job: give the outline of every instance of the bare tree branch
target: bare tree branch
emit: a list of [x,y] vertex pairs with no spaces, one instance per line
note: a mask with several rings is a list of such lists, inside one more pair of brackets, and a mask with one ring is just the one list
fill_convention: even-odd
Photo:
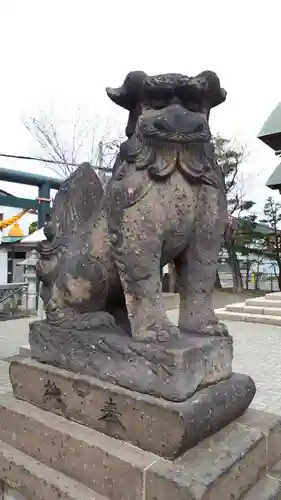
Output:
[[222,137],[218,135],[213,138],[213,140],[217,161],[224,175],[227,198],[227,204],[229,221],[226,227],[224,243],[228,253],[233,275],[233,284],[235,291],[241,291],[243,288],[243,284],[239,261],[237,256],[236,245],[236,240],[238,224],[233,222],[233,217],[239,218],[241,214],[244,210],[248,210],[252,207],[253,203],[245,200],[245,196],[242,179],[240,175],[241,165],[246,160],[246,148],[243,146],[237,146],[234,141]]
[[[80,162],[89,161],[94,167],[102,169],[112,168],[117,154],[121,139],[113,139],[113,134],[110,129],[109,122],[107,122],[104,133],[99,136],[96,124],[100,120],[87,120],[82,118],[81,114],[81,110],[78,109],[72,121],[67,122],[65,127],[61,126],[60,122],[51,116],[44,113],[39,113],[37,117],[21,118],[24,125],[40,147],[51,160],[60,163],[49,164],[45,164],[48,168],[53,170],[57,174],[63,177],[68,177]],[[106,182],[110,175],[100,171],[99,175],[103,183]]]

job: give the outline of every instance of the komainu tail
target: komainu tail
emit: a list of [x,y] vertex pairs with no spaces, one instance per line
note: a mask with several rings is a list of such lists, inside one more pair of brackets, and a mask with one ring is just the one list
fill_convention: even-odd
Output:
[[[42,284],[41,293],[47,318],[50,323],[66,327],[72,325],[82,329],[91,326],[96,317],[92,318],[93,314],[81,314],[81,303],[75,299],[75,293],[70,292],[71,287],[82,287],[82,292],[86,292],[83,283],[87,284],[86,291],[90,295],[84,301],[83,307],[87,310],[87,301],[91,302],[93,291],[91,276],[102,272],[101,265],[93,260],[90,264],[87,256],[83,255],[83,244],[82,237],[87,223],[94,214],[99,214],[103,193],[103,189],[100,181],[92,166],[88,163],[83,163],[65,180],[58,191],[54,201],[49,220],[44,229],[45,234],[47,239],[41,242],[39,249],[40,256],[37,266],[37,274]],[[89,266],[88,275],[84,273],[87,266]],[[76,234],[80,231],[80,236]],[[73,238],[73,234],[78,236]]]
[[56,195],[53,205],[51,215],[51,219],[52,227],[54,231],[56,239],[62,236],[67,237],[77,232],[77,229],[85,224],[91,216],[97,209],[100,204],[103,194],[103,189],[99,178],[90,163],[83,163],[64,181]]

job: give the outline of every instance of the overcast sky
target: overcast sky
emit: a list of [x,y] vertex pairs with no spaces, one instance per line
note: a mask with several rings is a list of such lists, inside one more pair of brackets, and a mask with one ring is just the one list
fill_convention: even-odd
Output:
[[[272,151],[257,140],[256,136],[268,115],[281,99],[281,72],[279,59],[281,4],[280,0],[269,0],[265,2],[209,0],[175,0],[168,2],[153,0],[130,1],[126,0],[0,0],[0,44],[1,48],[0,109],[0,153],[37,154],[39,150],[22,124],[21,115],[35,115],[39,108],[48,114],[51,107],[60,114],[65,110],[67,116],[74,115],[79,106],[89,116],[111,117],[117,132],[124,128],[127,114],[109,101],[105,92],[106,85],[119,86],[130,69],[143,70],[150,74],[165,72],[179,72],[190,75],[209,69],[217,72],[228,93],[227,102],[212,112],[212,131],[228,137],[233,137],[247,145],[250,155],[244,170],[246,188],[249,196],[260,204],[272,192],[263,186],[278,161]],[[0,158],[0,166],[45,173],[43,165],[29,162],[14,162]],[[36,190],[0,182],[0,187],[23,196],[36,196]]]

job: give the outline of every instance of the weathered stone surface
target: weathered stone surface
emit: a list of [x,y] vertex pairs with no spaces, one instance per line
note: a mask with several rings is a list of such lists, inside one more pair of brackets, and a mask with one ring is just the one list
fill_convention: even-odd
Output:
[[246,495],[242,500],[281,500],[281,482],[274,478],[267,476],[265,476],[262,480],[257,483]]
[[157,463],[147,471],[146,492],[146,500],[168,500],[172,499],[183,500],[238,500],[255,484],[266,471],[266,440],[262,433],[255,429],[246,428],[234,423],[201,443],[181,457],[173,462]]
[[279,461],[270,471],[270,475],[275,478],[281,481],[281,461]]
[[68,330],[53,326],[45,322],[33,322],[30,327],[30,335],[31,357],[39,361],[78,373],[94,376],[106,381],[137,391],[161,397],[173,401],[184,401],[200,387],[209,385],[229,377],[232,372],[233,349],[231,337],[183,335],[181,339],[159,344],[154,342],[146,343],[135,342],[129,335],[107,334],[101,334],[93,331],[81,333],[72,329]]
[[160,457],[115,439],[51,413],[42,410],[23,401],[16,400],[12,395],[0,396],[0,439],[45,464],[73,478],[112,500],[143,500],[143,490],[144,472],[154,463],[162,460]]
[[280,415],[276,415],[265,412],[261,412],[253,409],[248,409],[247,411],[239,420],[240,425],[246,426],[251,428],[260,430],[264,435],[266,439],[267,443],[267,468],[271,469],[281,457],[281,419]]
[[[92,330],[100,333],[125,332],[138,342],[168,342],[184,333],[227,336],[227,329],[218,322],[213,310],[212,295],[219,253],[227,217],[224,179],[222,168],[217,164],[209,126],[210,110],[226,100],[226,92],[221,87],[219,78],[214,72],[205,71],[194,77],[178,74],[148,75],[137,70],[128,74],[120,89],[107,89],[108,96],[116,103],[130,111],[126,131],[127,139],[122,145],[105,192],[90,164],[83,164],[64,182],[56,196],[45,232],[47,240],[41,243],[38,271],[47,320],[52,326],[83,331]],[[179,327],[170,323],[166,315],[161,289],[160,268],[170,262],[175,262],[180,300],[180,312]],[[52,336],[47,340],[52,350]]]
[[[38,499],[32,488],[43,488],[40,500],[58,499],[60,494],[65,499],[88,499],[101,500],[101,494],[113,500],[243,500],[280,500],[281,470],[280,462],[266,475],[270,456],[267,452],[268,439],[276,433],[278,424],[274,423],[274,415],[268,416],[260,412],[251,412],[186,452],[175,460],[171,461],[141,450],[122,441],[117,440],[16,399],[12,395],[0,396],[0,478],[23,493],[28,498]],[[58,496],[48,496],[51,488]],[[87,497],[89,490],[93,496]],[[61,494],[62,483],[65,489]]]
[[254,396],[255,388],[253,381],[247,376],[234,374],[231,378],[199,391],[185,403],[175,403],[124,389],[87,376],[80,375],[26,359],[12,362],[10,366],[10,375],[15,396],[30,402],[40,407],[65,416],[70,419],[96,429],[107,434],[121,439],[165,457],[172,458],[179,455],[182,451],[195,445],[202,439],[225,426],[244,412]]
[[107,500],[80,483],[40,463],[32,458],[9,445],[0,441],[0,477],[7,485],[23,494],[27,499],[44,500],[75,500],[79,499],[88,500]]
[[[279,434],[281,426],[280,418],[277,416],[249,409],[245,414],[232,424],[190,450],[170,464],[162,462],[154,464],[147,473],[147,500],[158,498],[162,500],[170,498],[200,500],[237,500],[242,498],[246,500],[279,500],[281,496],[281,462],[268,471],[272,464],[281,458],[281,450]],[[267,470],[269,475],[265,476]]]

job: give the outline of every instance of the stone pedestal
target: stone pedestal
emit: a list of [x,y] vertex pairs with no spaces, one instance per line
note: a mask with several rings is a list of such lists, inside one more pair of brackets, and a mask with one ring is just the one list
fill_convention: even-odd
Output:
[[[0,478],[5,484],[6,492],[8,487],[21,493],[24,499],[46,500],[158,500],[279,500],[281,493],[281,420],[276,416],[252,410],[248,410],[242,417],[173,460],[165,459],[158,454],[147,451],[88,427],[56,414],[42,409],[20,400],[11,395],[0,396]],[[164,420],[157,425],[162,426]]]
[[186,401],[188,397],[192,396],[198,388],[205,387],[230,377],[232,373],[233,346],[231,337],[190,335],[184,335],[179,339],[174,339],[166,343],[152,342],[137,342],[123,332],[110,331],[110,326],[105,325],[104,332],[100,331],[102,327],[83,331],[51,325],[46,321],[36,321],[30,324],[30,333],[29,338],[32,358],[40,362],[46,363],[81,374],[93,376],[110,383],[135,391],[177,402]]
[[17,397],[44,409],[48,410],[107,434],[164,457],[172,459],[178,456],[184,451],[194,446],[201,440],[222,428],[240,416],[248,407],[255,393],[255,385],[249,376],[234,374],[228,379],[196,392],[194,396],[181,403],[177,403],[131,391],[92,377],[76,374],[27,359],[12,362],[10,366],[10,376],[14,392]]

